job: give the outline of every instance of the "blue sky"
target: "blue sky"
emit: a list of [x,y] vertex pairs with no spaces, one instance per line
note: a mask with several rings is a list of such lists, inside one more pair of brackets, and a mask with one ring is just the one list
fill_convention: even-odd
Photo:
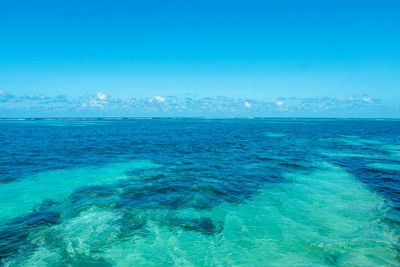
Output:
[[19,116],[170,116],[212,115],[225,116],[291,116],[400,117],[400,1],[266,1],[207,1],[74,1],[16,1],[2,0],[0,6],[0,117]]

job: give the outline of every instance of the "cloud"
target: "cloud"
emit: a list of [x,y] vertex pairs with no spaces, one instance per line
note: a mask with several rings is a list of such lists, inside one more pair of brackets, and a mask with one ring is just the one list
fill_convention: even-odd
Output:
[[107,99],[109,97],[107,95],[100,92],[98,92],[97,95],[96,95],[99,100],[103,100],[103,101]]
[[154,96],[154,99],[159,102],[163,102],[167,99],[164,97],[158,96]]
[[363,99],[364,102],[373,103],[375,102],[370,98],[366,97],[365,97]]
[[61,95],[54,97],[33,94],[25,95],[14,95],[0,90],[0,117],[30,117],[34,116],[43,117],[72,116],[156,116],[275,116],[317,116],[340,117],[377,117],[400,116],[398,108],[386,106],[380,99],[376,99],[363,94],[339,97],[326,97],[328,96],[302,98],[298,97],[280,97],[272,101],[262,101],[251,99],[240,99],[223,96],[207,97],[198,97],[156,96],[149,98],[115,98],[103,92],[99,92],[94,95],[86,94],[79,97],[72,97]]

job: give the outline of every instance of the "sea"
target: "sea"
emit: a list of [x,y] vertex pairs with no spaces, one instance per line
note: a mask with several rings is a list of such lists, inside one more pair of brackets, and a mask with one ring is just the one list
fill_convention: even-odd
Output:
[[0,120],[0,266],[400,266],[400,120],[390,119],[230,118],[81,118],[77,119],[28,119]]

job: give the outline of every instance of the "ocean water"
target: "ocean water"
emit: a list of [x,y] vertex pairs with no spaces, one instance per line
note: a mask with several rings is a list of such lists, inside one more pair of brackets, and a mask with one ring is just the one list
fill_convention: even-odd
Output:
[[288,119],[169,119],[74,120],[0,120],[0,266],[400,266],[400,120]]

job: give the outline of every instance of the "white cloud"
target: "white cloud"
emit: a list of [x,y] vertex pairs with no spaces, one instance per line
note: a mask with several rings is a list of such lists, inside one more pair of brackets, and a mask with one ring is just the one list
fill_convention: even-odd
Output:
[[90,105],[90,107],[102,107],[102,102],[100,101],[95,100],[97,99],[91,99],[89,103]]
[[108,96],[105,94],[101,92],[98,92],[97,95],[96,95],[99,100],[107,100]]
[[163,102],[167,99],[164,97],[158,96],[154,96],[154,99],[159,102]]
[[354,98],[350,96],[351,97],[340,97],[336,100],[343,102],[354,101]]
[[365,97],[364,96],[363,101],[369,103],[374,103],[374,102],[371,98]]
[[381,100],[368,97],[366,94],[341,97],[316,97],[302,98],[296,97],[278,98],[273,102],[260,101],[249,99],[244,100],[221,96],[215,97],[184,97],[170,96],[166,97],[158,96],[147,98],[113,98],[102,92],[92,95],[87,94],[77,98],[64,96],[51,97],[40,95],[13,95],[0,90],[0,112],[6,116],[12,112],[16,114],[30,114],[34,111],[45,115],[53,115],[72,116],[72,114],[90,114],[94,116],[98,114],[125,114],[129,116],[203,116],[207,115],[226,116],[247,116],[302,115],[319,114],[333,116],[344,114],[348,115],[352,112],[367,112],[371,115],[374,109],[382,113],[388,109]]

